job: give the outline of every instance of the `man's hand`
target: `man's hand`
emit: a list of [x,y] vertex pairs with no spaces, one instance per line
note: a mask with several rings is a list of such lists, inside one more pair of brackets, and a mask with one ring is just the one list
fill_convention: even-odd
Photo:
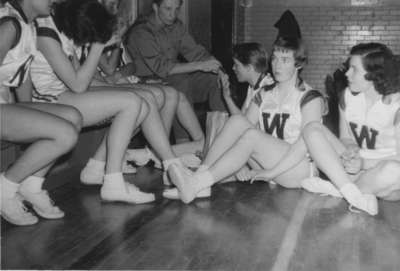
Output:
[[198,66],[198,70],[205,72],[207,72],[218,73],[219,67],[220,69],[221,63],[220,62],[214,59],[209,60],[200,62],[199,62]]

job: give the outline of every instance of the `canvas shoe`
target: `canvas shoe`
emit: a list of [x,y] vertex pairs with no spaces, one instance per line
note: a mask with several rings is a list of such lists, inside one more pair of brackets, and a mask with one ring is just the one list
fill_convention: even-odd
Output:
[[351,205],[350,209],[351,211],[353,206],[354,207],[361,210],[366,212],[371,215],[375,215],[378,214],[378,204],[376,196],[375,196],[371,194],[363,194],[359,189],[354,183],[348,183],[346,184],[340,188],[340,191],[343,196],[349,203]]
[[43,190],[39,192],[32,192],[28,191],[21,186],[18,193],[22,198],[24,200],[31,204],[34,211],[39,215],[44,218],[49,219],[59,219],[64,217],[65,213],[56,206],[49,196],[47,191]]
[[330,182],[322,179],[318,177],[310,177],[305,179],[300,182],[302,188],[310,192],[315,193],[329,195],[336,197],[342,198],[343,197],[339,190]]
[[105,176],[105,181],[101,189],[100,193],[102,201],[111,201],[124,202],[138,204],[146,203],[151,202],[155,200],[154,194],[150,193],[146,193],[139,190],[135,185],[125,182],[123,178],[122,173],[116,173]]
[[[175,200],[177,200],[181,199],[180,196],[179,192],[177,188],[172,188],[164,190],[162,194],[164,198]],[[211,186],[200,191],[196,194],[196,198],[207,198],[211,196]]]
[[171,164],[168,170],[168,173],[172,181],[179,191],[180,197],[183,202],[187,204],[194,200],[199,192],[204,189],[212,186],[214,182],[214,178],[208,170],[204,170],[198,171],[194,174],[189,172],[185,170],[183,166],[178,164]]
[[38,223],[39,219],[34,215],[30,212],[28,210],[19,197],[16,194],[14,197],[8,198],[2,198],[1,201],[1,208],[0,206],[1,215],[5,220],[15,225],[22,226],[32,225]]

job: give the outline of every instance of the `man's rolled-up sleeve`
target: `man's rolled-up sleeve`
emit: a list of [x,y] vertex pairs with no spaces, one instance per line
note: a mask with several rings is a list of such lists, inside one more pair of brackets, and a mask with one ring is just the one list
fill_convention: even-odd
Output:
[[208,60],[213,58],[210,54],[204,47],[197,43],[195,41],[191,35],[190,35],[186,29],[184,29],[182,35],[182,37],[180,45],[180,52],[185,59],[190,62],[197,61],[203,61]]
[[127,47],[128,51],[136,65],[136,74],[139,76],[148,76],[150,72],[162,78],[166,78],[169,74],[170,70],[174,67],[176,63],[164,55],[152,34],[146,31],[133,31],[129,36],[127,40]]

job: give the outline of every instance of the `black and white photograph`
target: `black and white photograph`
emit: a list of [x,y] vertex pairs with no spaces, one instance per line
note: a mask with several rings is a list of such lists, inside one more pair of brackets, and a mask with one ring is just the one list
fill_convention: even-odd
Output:
[[400,0],[0,0],[0,270],[162,270],[287,271],[400,271]]

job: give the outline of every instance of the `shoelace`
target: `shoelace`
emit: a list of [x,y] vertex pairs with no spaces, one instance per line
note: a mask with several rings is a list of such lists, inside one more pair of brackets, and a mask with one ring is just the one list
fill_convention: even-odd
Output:
[[13,205],[12,203],[13,208],[17,213],[24,214],[24,215],[29,214],[29,210],[28,209],[23,203],[21,200],[19,200],[18,196],[13,196],[15,197],[11,199],[9,199],[13,201]]
[[361,213],[361,211],[357,209],[354,209],[357,207],[354,207],[354,206],[350,204],[348,208],[349,211],[353,213]]

